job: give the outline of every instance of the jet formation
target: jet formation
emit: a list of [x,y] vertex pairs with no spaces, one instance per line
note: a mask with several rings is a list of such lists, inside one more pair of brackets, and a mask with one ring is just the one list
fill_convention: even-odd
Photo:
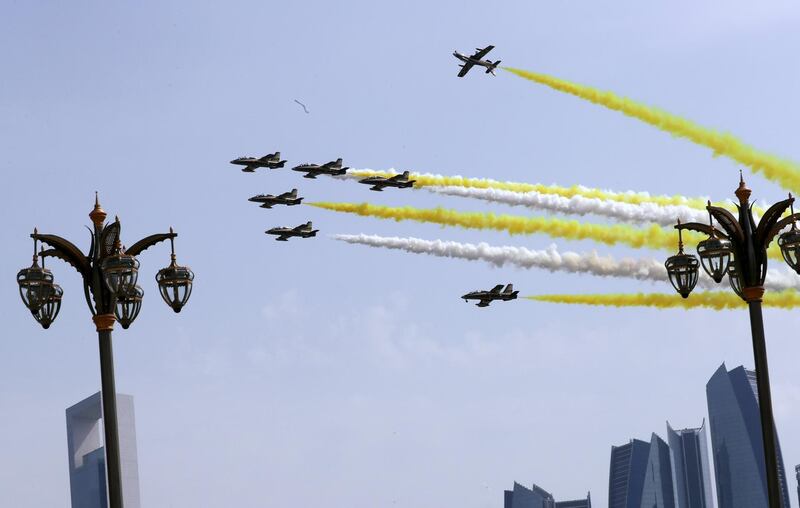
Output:
[[300,204],[303,199],[302,197],[298,197],[296,188],[289,192],[285,192],[276,196],[271,194],[260,194],[247,199],[251,202],[261,203],[260,207],[263,208],[270,209],[275,205],[281,205],[292,206]]
[[310,221],[305,224],[300,225],[293,228],[287,227],[274,227],[264,232],[268,234],[277,236],[276,241],[288,241],[288,239],[292,237],[307,238],[314,237],[319,230],[314,230],[311,221]]
[[231,164],[245,166],[241,171],[253,173],[258,168],[276,169],[284,167],[286,160],[280,160],[280,152],[274,152],[276,153],[266,155],[260,158],[250,157],[240,157],[229,162],[232,163]]
[[366,178],[359,180],[359,183],[373,186],[369,190],[376,191],[382,191],[385,187],[408,188],[412,187],[416,180],[409,180],[410,171],[405,171],[401,174],[390,177],[375,176]]
[[465,301],[472,300],[480,300],[475,306],[482,307],[486,307],[490,305],[490,303],[496,300],[505,301],[515,300],[520,292],[513,289],[513,284],[509,284],[504,287],[501,283],[490,290],[478,290],[470,292],[462,296]]
[[495,75],[495,69],[501,61],[499,60],[493,62],[490,60],[482,60],[495,46],[490,45],[483,48],[476,48],[476,52],[469,56],[464,55],[455,50],[453,55],[465,64],[460,65],[461,69],[458,74],[458,77],[464,77],[474,65],[481,66],[486,68],[485,73]]
[[[464,301],[477,300],[476,307],[487,307],[494,301],[508,301],[517,299],[519,291],[513,290],[513,284],[504,285],[500,284],[489,290],[476,290],[463,295]],[[493,61],[484,58],[495,46],[489,45],[483,48],[477,48],[473,54],[468,56],[454,50],[453,55],[463,63],[457,77],[463,77],[475,66],[484,67],[486,74],[496,75],[495,71],[501,60]],[[349,167],[343,167],[342,157],[324,164],[304,163],[291,168],[294,171],[304,173],[303,178],[314,179],[320,175],[336,176],[345,174]],[[279,151],[259,158],[253,157],[240,157],[231,161],[231,164],[243,166],[242,171],[251,173],[260,168],[275,169],[284,167],[286,160],[281,160]],[[390,177],[374,176],[362,179],[358,182],[370,186],[370,190],[381,192],[385,187],[404,188],[411,188],[416,181],[410,179],[410,171],[405,171],[401,174]],[[275,205],[293,206],[300,204],[303,198],[298,196],[297,189],[279,195],[261,194],[251,197],[249,201],[259,203],[261,208],[271,209]],[[274,227],[265,231],[266,234],[276,236],[276,241],[287,241],[292,237],[303,238],[315,237],[318,230],[314,229],[311,221],[294,227]]]

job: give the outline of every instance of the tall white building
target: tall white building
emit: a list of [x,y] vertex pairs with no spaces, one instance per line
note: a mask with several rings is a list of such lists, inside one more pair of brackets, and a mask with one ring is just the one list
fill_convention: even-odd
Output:
[[[103,443],[102,409],[101,394],[97,393],[79,402],[66,410],[66,415],[70,484],[72,508],[107,508],[107,497],[105,459]],[[125,508],[140,508],[140,501],[138,471],[133,396],[117,394],[117,405],[123,497]]]

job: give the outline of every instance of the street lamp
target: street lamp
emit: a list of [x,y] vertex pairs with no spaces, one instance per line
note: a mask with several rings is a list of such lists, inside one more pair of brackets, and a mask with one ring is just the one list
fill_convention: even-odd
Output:
[[[677,224],[675,229],[697,231],[708,234],[709,238],[699,243],[697,250],[705,272],[719,284],[727,273],[731,287],[748,305],[749,309],[764,450],[769,504],[770,508],[781,508],[781,490],[778,469],[777,453],[762,312],[762,302],[768,260],[767,249],[772,241],[782,230],[791,224],[791,229],[781,234],[778,241],[784,258],[791,267],[800,273],[800,233],[797,229],[796,222],[800,215],[793,212],[793,197],[780,201],[767,210],[756,226],[749,200],[751,191],[740,176],[740,183],[735,193],[739,201],[738,207],[739,215],[738,219],[726,209],[708,204],[707,209],[713,221],[710,225],[697,223]],[[681,274],[680,265],[671,264],[668,259],[666,265],[670,280],[684,299],[688,296],[694,285],[676,285],[674,279],[680,280]],[[713,219],[717,221],[724,231],[714,228]],[[791,207],[790,216],[780,218]],[[684,254],[680,243],[680,254]]]
[[[54,281],[52,273],[43,266],[45,257],[57,257],[72,265],[82,277],[86,302],[93,317],[99,339],[102,404],[108,502],[109,508],[123,508],[113,357],[111,334],[115,321],[127,330],[139,314],[144,293],[137,284],[139,263],[135,256],[151,246],[168,239],[172,244],[172,263],[160,272],[172,270],[182,277],[177,284],[181,289],[179,302],[167,301],[172,308],[185,305],[190,295],[194,275],[190,269],[175,265],[174,239],[177,235],[171,228],[169,233],[156,234],[143,238],[125,250],[120,241],[121,224],[118,218],[111,224],[105,225],[106,213],[100,206],[96,196],[94,208],[89,215],[94,225],[90,252],[85,255],[72,243],[56,235],[40,234],[36,228],[31,236],[34,241],[33,265],[18,272],[17,281],[23,302],[43,328],[48,329],[57,316],[60,308],[63,291]],[[37,253],[38,242],[48,245],[52,248]],[[159,286],[163,294],[162,280],[158,280]],[[38,257],[42,257],[42,267],[38,263]]]

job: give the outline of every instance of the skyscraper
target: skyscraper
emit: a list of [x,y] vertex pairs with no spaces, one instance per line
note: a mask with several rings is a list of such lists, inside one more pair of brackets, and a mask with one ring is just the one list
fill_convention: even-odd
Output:
[[[71,499],[73,508],[107,508],[105,457],[104,449],[101,443],[102,429],[101,422],[102,414],[100,393],[98,392],[67,409],[66,416]],[[125,508],[140,508],[138,473],[133,399],[130,395],[117,394],[117,404],[123,496]]]
[[675,508],[673,485],[673,478],[669,445],[653,432],[649,447],[649,451],[642,489],[642,499],[640,505],[643,508]]
[[505,497],[504,508],[555,508],[555,502],[553,496],[548,492],[534,484],[531,489],[529,489],[515,482],[512,491],[505,491]]
[[667,423],[667,433],[673,471],[673,480],[675,491],[675,508],[714,508],[710,479],[710,472],[705,427],[705,420],[700,427],[675,430]]
[[535,484],[529,489],[515,482],[512,491],[504,491],[504,508],[591,508],[591,500],[589,492],[586,499],[556,502],[553,495]]
[[[768,508],[766,473],[755,373],[741,366],[727,372],[724,362],[709,380],[706,387],[718,504],[718,508]],[[779,441],[776,443],[783,508],[790,508],[787,484]]]
[[633,438],[629,443],[619,446],[612,446],[609,477],[609,497],[608,508],[640,508],[647,464],[650,453],[650,445],[646,442]]

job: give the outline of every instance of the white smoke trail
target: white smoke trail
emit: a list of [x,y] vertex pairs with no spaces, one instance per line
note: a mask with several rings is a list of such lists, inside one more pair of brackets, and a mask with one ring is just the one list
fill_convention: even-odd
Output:
[[[658,282],[667,282],[668,278],[663,261],[650,258],[633,259],[629,258],[616,259],[610,256],[600,256],[594,251],[586,253],[566,252],[559,252],[555,244],[551,245],[545,250],[532,250],[524,247],[508,246],[493,246],[483,242],[476,244],[437,240],[427,240],[411,237],[386,237],[362,234],[355,235],[339,234],[331,237],[348,243],[399,250],[411,253],[431,255],[441,257],[484,261],[498,267],[510,265],[528,269],[535,268],[573,273],[586,273],[598,276],[628,278]],[[782,273],[776,270],[769,270],[766,285],[769,289],[780,290],[793,288],[800,289],[800,277],[793,277],[794,273]],[[717,285],[701,271],[701,276],[697,286],[704,288],[710,288]]]
[[652,223],[667,226],[675,225],[677,217],[683,222],[707,222],[708,218],[707,212],[683,205],[661,205],[649,202],[636,204],[604,200],[577,195],[568,197],[531,191],[521,192],[489,188],[475,188],[451,186],[436,187],[432,186],[424,189],[439,194],[471,198],[514,206],[523,206],[534,209],[581,216],[589,214],[607,217],[624,222],[641,224]]

